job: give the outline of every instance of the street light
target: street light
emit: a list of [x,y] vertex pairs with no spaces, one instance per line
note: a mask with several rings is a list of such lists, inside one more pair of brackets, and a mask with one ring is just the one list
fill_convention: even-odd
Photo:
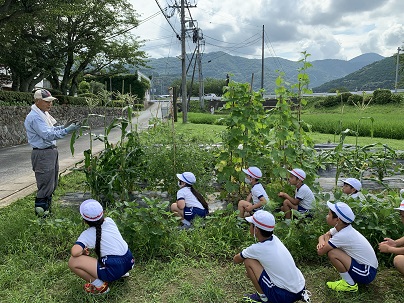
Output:
[[399,57],[400,51],[404,50],[403,49],[399,47],[397,49],[397,55],[396,68],[395,85],[395,93],[397,93],[398,79],[399,62]]

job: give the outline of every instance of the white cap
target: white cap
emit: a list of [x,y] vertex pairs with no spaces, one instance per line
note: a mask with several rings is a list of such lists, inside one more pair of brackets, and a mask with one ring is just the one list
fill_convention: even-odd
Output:
[[259,228],[263,230],[269,231],[273,231],[275,226],[275,220],[274,216],[270,213],[266,211],[262,210],[259,210],[252,215],[254,216],[247,217],[245,218],[248,222],[253,224]]
[[101,204],[97,201],[93,199],[88,199],[81,203],[80,208],[80,213],[83,218],[87,221],[97,221],[103,217],[103,208]]
[[262,177],[262,173],[260,169],[257,167],[250,167],[247,169],[242,169],[243,172],[248,175],[256,179],[258,179]]
[[360,181],[358,179],[354,178],[347,178],[346,180],[342,180],[342,182],[348,184],[354,188],[355,190],[360,191],[362,187],[362,185]]
[[404,211],[404,200],[402,200],[399,207],[398,208],[394,208],[395,210]]
[[305,177],[306,179],[306,174],[303,170],[298,168],[294,168],[294,169],[290,171],[288,170],[289,174],[290,173],[299,179],[299,180],[304,181]]
[[194,174],[191,172],[185,172],[181,174],[176,174],[177,178],[182,181],[190,185],[192,185],[196,182],[196,178]]
[[48,102],[58,99],[54,97],[53,98],[49,91],[45,89],[38,89],[40,90],[36,90],[34,94],[34,99],[41,99]]
[[354,221],[355,217],[355,216],[352,210],[346,203],[342,202],[337,202],[334,204],[328,201],[327,200],[327,205],[333,212],[337,214],[338,218],[340,218],[343,222],[347,223],[351,223]]

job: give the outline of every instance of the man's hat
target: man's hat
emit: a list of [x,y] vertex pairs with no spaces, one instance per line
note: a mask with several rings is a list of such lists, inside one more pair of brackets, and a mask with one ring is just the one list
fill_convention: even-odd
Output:
[[40,90],[36,90],[34,94],[34,99],[41,99],[48,102],[56,100],[58,98],[53,97],[49,91],[45,89],[38,89]]

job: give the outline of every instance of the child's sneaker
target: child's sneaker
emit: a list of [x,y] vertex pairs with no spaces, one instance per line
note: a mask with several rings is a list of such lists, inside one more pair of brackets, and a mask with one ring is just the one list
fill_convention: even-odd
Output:
[[177,228],[180,230],[192,230],[192,225],[184,224],[183,224]]
[[120,277],[122,278],[126,278],[130,276],[129,272],[125,273],[125,274]]
[[305,288],[302,292],[301,297],[301,301],[309,303],[311,302],[310,295],[311,297],[311,292],[306,289]]
[[254,303],[259,303],[264,302],[264,303],[268,302],[268,298],[266,301],[262,300],[261,296],[256,293],[249,295],[245,295],[243,298],[243,302]]
[[249,224],[245,219],[246,218],[237,217],[236,226],[240,228],[243,228],[250,225]]
[[105,294],[109,292],[108,282],[104,282],[100,287],[97,287],[90,283],[86,283],[84,286],[84,290],[88,293],[95,294]]
[[331,289],[337,291],[355,292],[358,291],[358,287],[357,283],[353,285],[349,285],[345,280],[341,279],[341,280],[333,282],[327,282],[326,285]]

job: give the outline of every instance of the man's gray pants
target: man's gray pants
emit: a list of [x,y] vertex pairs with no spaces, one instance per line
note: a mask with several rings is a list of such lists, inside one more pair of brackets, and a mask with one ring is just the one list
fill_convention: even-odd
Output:
[[46,211],[50,205],[52,195],[56,188],[58,184],[59,163],[58,162],[58,150],[55,148],[51,149],[33,149],[31,156],[32,167],[35,174],[36,181],[37,185],[36,206],[43,207]]

